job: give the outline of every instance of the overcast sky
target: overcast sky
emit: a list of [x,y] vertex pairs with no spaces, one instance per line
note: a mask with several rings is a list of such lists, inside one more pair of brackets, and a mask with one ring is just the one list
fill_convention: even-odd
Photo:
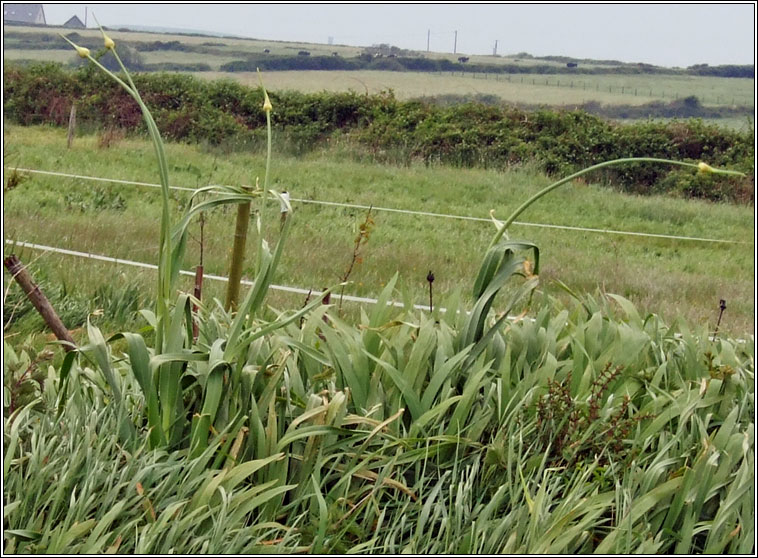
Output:
[[83,20],[88,6],[88,28],[94,25],[93,12],[104,26],[139,25],[205,31],[260,39],[325,43],[332,37],[335,44],[362,46],[387,42],[398,47],[425,51],[427,46],[427,33],[431,30],[431,51],[452,52],[457,30],[457,52],[463,54],[491,54],[496,40],[498,54],[529,53],[536,56],[561,55],[579,58],[606,59],[684,67],[698,63],[719,64],[754,64],[755,42],[755,3],[733,3],[539,4],[386,3],[366,4],[283,3],[275,4],[233,3],[182,3],[43,4],[48,24],[61,24],[75,14]]

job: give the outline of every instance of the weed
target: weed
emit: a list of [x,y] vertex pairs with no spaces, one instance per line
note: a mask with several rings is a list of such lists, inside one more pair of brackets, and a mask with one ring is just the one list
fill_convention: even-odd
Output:
[[84,193],[78,190],[72,189],[64,193],[64,202],[68,210],[77,210],[82,213],[107,211],[122,212],[126,210],[127,206],[126,200],[121,193],[110,188],[97,187]]
[[97,146],[101,149],[108,149],[117,145],[125,138],[125,132],[123,129],[115,127],[107,127],[99,131],[97,135]]
[[[345,286],[356,265],[360,265],[363,261],[361,253],[361,248],[367,244],[373,230],[375,223],[371,215],[372,205],[367,211],[364,221],[358,227],[358,231],[354,239],[351,259],[344,273],[339,279],[342,284],[341,291],[341,297],[344,293]],[[342,310],[342,298],[340,298],[339,309]]]
[[8,192],[14,189],[29,178],[28,174],[19,173],[17,169],[14,168],[8,173],[4,189],[4,192]]
[[547,379],[547,392],[538,399],[535,408],[539,435],[542,446],[555,466],[573,467],[578,463],[597,461],[600,467],[615,463],[625,463],[633,455],[630,440],[632,429],[642,421],[654,418],[653,414],[630,414],[629,409],[630,399],[626,394],[616,408],[603,409],[603,405],[611,385],[622,373],[624,367],[618,366],[614,368],[608,363],[591,385],[586,402],[579,403],[571,394],[571,371],[562,382]]

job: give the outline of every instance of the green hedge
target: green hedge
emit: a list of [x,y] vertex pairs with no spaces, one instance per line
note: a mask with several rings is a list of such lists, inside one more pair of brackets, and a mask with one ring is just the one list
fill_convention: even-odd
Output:
[[[271,92],[276,128],[301,151],[314,148],[334,134],[343,134],[355,147],[381,161],[406,163],[414,161],[468,167],[504,168],[526,162],[535,162],[549,175],[563,175],[612,158],[642,156],[698,161],[747,172],[747,179],[701,176],[652,165],[632,165],[594,178],[627,191],[641,194],[667,192],[719,201],[751,202],[754,198],[754,146],[752,133],[725,130],[696,120],[618,125],[582,111],[526,110],[506,106],[471,103],[443,106],[428,102],[397,100],[391,92],[375,95],[351,93],[310,93]],[[205,81],[183,74],[146,73],[133,77],[165,138],[180,141],[247,145],[258,138],[265,123],[262,92],[229,80]],[[97,127],[119,127],[132,132],[144,132],[140,111],[132,99],[100,73],[87,66],[72,72],[54,64],[6,67],[4,71],[4,106],[7,119],[26,125],[47,123],[66,126],[71,103],[76,99],[78,122]]]

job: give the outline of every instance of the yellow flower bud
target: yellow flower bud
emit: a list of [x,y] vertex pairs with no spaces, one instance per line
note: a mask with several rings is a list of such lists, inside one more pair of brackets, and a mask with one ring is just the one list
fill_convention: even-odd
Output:
[[701,174],[705,174],[714,173],[717,171],[707,164],[701,161],[698,165],[698,173]]
[[264,90],[264,99],[263,110],[266,112],[270,112],[273,108],[268,95]]
[[106,49],[110,49],[111,50],[115,48],[115,42],[108,36],[103,31],[104,45]]

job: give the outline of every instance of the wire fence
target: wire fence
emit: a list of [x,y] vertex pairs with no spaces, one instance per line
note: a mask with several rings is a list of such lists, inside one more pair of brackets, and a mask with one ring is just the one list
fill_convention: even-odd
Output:
[[[153,270],[158,270],[158,265],[84,252],[71,250],[15,240],[5,239],[5,244],[64,255],[134,267]],[[309,296],[320,296],[324,291],[288,286],[271,284],[268,289]],[[347,302],[370,304],[378,304],[378,299],[333,293],[330,297]],[[536,320],[522,315],[514,316],[510,314],[507,318],[510,322],[527,321],[533,322]],[[228,282],[228,277],[204,273],[202,278],[217,281]],[[412,307],[417,310],[428,311],[432,310],[429,305],[413,303]],[[406,307],[406,303],[389,300],[386,305],[402,308]],[[747,340],[739,338],[733,340],[741,344],[754,342],[754,335]],[[178,274],[188,276],[195,276],[195,272],[181,269]],[[240,283],[247,286],[252,286],[254,282],[242,279]],[[445,314],[448,310],[443,307],[435,307],[434,310]],[[459,310],[456,312],[470,314],[469,310]],[[681,333],[674,333],[675,338],[682,338]],[[715,340],[715,336],[709,336],[709,340]]]
[[[152,270],[158,270],[158,265],[88,252],[84,252],[10,239],[5,239],[5,244],[30,249],[110,263]],[[278,291],[296,294],[316,296],[320,296],[324,291],[290,286],[272,284],[268,288]],[[378,303],[378,299],[333,293],[329,297],[347,302],[373,304]],[[228,282],[228,277],[219,275],[203,273],[203,278],[217,281]],[[413,304],[413,308],[426,311],[430,310],[429,305]],[[406,307],[405,303],[397,301],[388,301],[388,305],[399,307]],[[195,272],[181,269],[178,274],[195,277]],[[252,286],[254,282],[243,279],[239,283],[248,286]],[[446,308],[435,308],[441,312],[446,312]]]
[[487,80],[498,82],[516,83],[533,86],[570,88],[589,92],[613,94],[621,96],[642,97],[672,101],[695,95],[702,104],[710,105],[741,106],[754,107],[755,98],[746,94],[722,93],[705,94],[701,92],[692,93],[662,88],[658,86],[646,85],[618,85],[601,83],[597,81],[588,81],[564,75],[557,76],[529,74],[521,74],[517,75],[479,72],[468,72],[464,71],[446,71],[436,72],[440,76],[445,75],[467,77],[476,80]]
[[[687,241],[713,243],[740,244],[751,244],[745,241],[653,233],[607,229],[518,221],[514,221],[513,225],[581,232],[638,237],[657,238],[678,241]],[[386,212],[409,215],[492,223],[490,218],[413,210],[322,200],[295,198],[290,198],[290,202],[367,210]],[[97,177],[52,171],[6,166],[6,170],[14,169],[17,171],[66,178],[156,188],[161,188],[159,184],[101,177]],[[170,186],[171,190],[194,192],[194,188],[175,186]]]

